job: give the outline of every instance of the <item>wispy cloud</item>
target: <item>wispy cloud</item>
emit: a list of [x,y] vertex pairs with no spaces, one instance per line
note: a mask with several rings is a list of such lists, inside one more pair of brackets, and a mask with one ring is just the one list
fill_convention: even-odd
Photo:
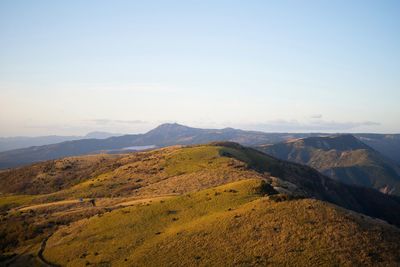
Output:
[[278,120],[270,121],[263,123],[258,123],[243,125],[240,127],[256,130],[264,131],[285,132],[292,132],[299,131],[297,132],[308,131],[335,131],[339,132],[352,130],[364,126],[376,126],[381,125],[380,123],[371,121],[357,122],[348,122],[328,121],[319,119],[316,119],[305,122],[300,122],[296,120]]
[[104,125],[121,124],[144,124],[148,123],[147,121],[139,120],[123,120],[105,119],[89,119],[91,120],[86,120],[86,122],[90,122],[95,124],[98,125]]
[[322,117],[322,114],[314,114],[309,117],[312,119],[322,119],[323,115]]

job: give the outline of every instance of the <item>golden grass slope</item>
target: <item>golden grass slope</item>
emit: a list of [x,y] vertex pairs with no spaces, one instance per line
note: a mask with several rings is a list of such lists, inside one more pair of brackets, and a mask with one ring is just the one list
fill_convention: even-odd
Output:
[[[211,187],[238,180],[264,176],[252,170],[247,169],[245,163],[233,158],[223,157],[220,152],[227,148],[216,146],[196,146],[194,147],[171,147],[152,151],[115,156],[99,155],[69,158],[33,165],[31,169],[23,168],[12,171],[15,175],[19,184],[24,184],[20,191],[10,186],[2,188],[5,192],[18,194],[34,191],[38,194],[31,198],[31,203],[44,203],[68,199],[113,197],[140,196],[148,196],[170,194],[179,194]],[[21,203],[31,204],[22,202],[17,195],[4,194],[0,199],[0,207],[14,207]],[[11,173],[0,177],[0,181],[4,184],[11,183],[15,180]],[[56,168],[55,166],[65,166],[66,161],[70,167]],[[53,184],[63,184],[59,190]],[[36,189],[25,189],[32,186]],[[21,196],[24,200],[29,198]]]
[[[45,178],[34,184],[37,194],[27,195],[24,186],[22,191],[6,191],[14,187],[3,189],[6,194],[0,197],[0,254],[0,264],[13,262],[16,266],[31,266],[29,259],[39,260],[38,249],[47,236],[55,234],[49,241],[44,252],[46,258],[57,263],[75,265],[97,264],[96,265],[149,263],[153,265],[175,263],[211,265],[215,259],[216,264],[225,261],[230,264],[252,265],[252,257],[262,265],[270,262],[275,263],[286,259],[259,252],[247,254],[240,250],[240,243],[247,244],[249,248],[257,246],[270,248],[270,242],[244,238],[253,235],[251,229],[257,232],[258,226],[269,222],[267,229],[261,228],[263,232],[277,224],[289,223],[292,212],[301,221],[297,210],[302,210],[307,201],[318,203],[313,200],[284,201],[301,196],[324,200],[386,220],[399,226],[400,208],[395,199],[372,190],[352,188],[328,179],[309,167],[281,161],[250,148],[227,142],[220,142],[211,144],[186,147],[172,147],[137,153],[106,156],[100,155],[70,158],[36,164],[27,169],[21,168],[12,171],[21,183],[28,185],[37,179],[37,174]],[[393,233],[392,237],[383,236],[381,241],[386,245],[376,251],[371,248],[362,259],[357,257],[349,262],[380,263],[373,253],[378,253],[385,263],[394,263],[392,240],[399,240],[398,233],[388,226],[383,226],[374,232],[375,222],[364,224],[364,220],[357,221],[357,216],[349,215],[344,228],[344,235],[349,236],[346,231],[361,231],[360,225],[366,225],[366,244],[371,244],[377,240],[376,236],[388,232]],[[317,217],[330,208],[341,211],[337,207],[325,204],[316,210],[312,221],[323,221],[314,229],[320,229],[323,224],[336,226],[331,217]],[[264,198],[258,189],[264,182],[272,185],[278,191],[291,196],[277,195],[271,197],[272,201]],[[322,247],[315,243],[306,243],[309,248],[304,253],[315,250],[322,255],[331,248],[326,240]],[[236,222],[248,217],[248,223],[252,228],[235,228]],[[287,234],[300,231],[309,224],[300,223],[301,229],[289,224],[284,229],[292,229]],[[205,257],[203,243],[214,250],[216,254]],[[12,183],[13,176],[0,176],[3,184]],[[234,252],[221,252],[218,242]],[[187,244],[191,239],[203,250],[199,250]],[[167,252],[168,262],[162,259],[159,249]],[[334,261],[326,258],[318,258],[315,253],[311,255],[325,263]],[[315,235],[314,242],[325,233],[319,232],[310,232]],[[270,187],[264,186],[262,192],[274,192]],[[270,215],[262,213],[266,207],[271,207]],[[355,239],[347,247],[357,249]],[[278,222],[280,214],[286,214],[282,223]],[[231,229],[234,237],[220,228]],[[256,212],[254,216],[260,217],[252,222],[253,207]],[[347,228],[353,220],[357,228]],[[96,207],[89,203],[93,197],[96,201]],[[293,243],[289,248],[295,251],[297,244]],[[182,249],[175,250],[167,244],[171,244]],[[282,200],[285,205],[281,206],[275,200]],[[332,228],[340,235],[341,228]],[[281,248],[283,254],[288,252],[286,247]],[[203,237],[199,232],[207,231]],[[343,211],[337,214],[351,214]],[[62,184],[61,189],[54,185]],[[338,247],[332,247],[334,253]],[[184,252],[190,256],[178,254]]]
[[263,195],[267,189],[264,181],[253,179],[236,182],[217,187],[142,205],[127,207],[77,222],[61,228],[48,240],[43,256],[50,262],[67,266],[83,266],[87,265],[108,266],[261,266],[269,265],[326,266],[338,265],[351,266],[394,266],[400,264],[400,233],[399,229],[374,219],[317,200],[303,199],[276,202],[275,197]]

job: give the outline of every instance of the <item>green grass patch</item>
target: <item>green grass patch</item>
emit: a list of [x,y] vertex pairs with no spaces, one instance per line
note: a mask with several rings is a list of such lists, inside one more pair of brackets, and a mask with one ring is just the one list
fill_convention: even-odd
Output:
[[10,195],[8,196],[1,196],[0,199],[0,210],[3,210],[12,208],[28,204],[34,199],[38,197],[37,196],[31,195]]
[[206,168],[208,169],[215,168],[219,166],[223,163],[227,162],[227,158],[222,158],[219,151],[221,147],[211,146],[198,146],[194,147],[190,147],[174,151],[166,160],[165,166],[165,170],[168,175],[172,176],[199,171]]

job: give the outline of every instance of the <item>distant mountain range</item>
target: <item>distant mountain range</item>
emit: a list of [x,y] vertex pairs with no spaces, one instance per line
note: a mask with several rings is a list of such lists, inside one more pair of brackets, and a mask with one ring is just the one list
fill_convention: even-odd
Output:
[[369,146],[365,144],[352,135],[334,135],[336,136],[318,137],[312,137],[284,142],[272,145],[260,146],[259,149],[266,153],[281,159],[304,164],[312,167],[324,174],[334,179],[345,183],[367,187],[375,188],[384,193],[400,195],[400,168],[397,164]]
[[97,131],[95,132],[91,132],[83,136],[59,136],[55,135],[34,137],[16,136],[18,137],[0,137],[0,152],[35,146],[39,146],[52,144],[59,143],[63,142],[84,139],[105,139],[114,136],[120,136],[123,134],[119,134],[104,132]]
[[144,134],[126,135],[101,139],[86,139],[67,141],[61,143],[18,149],[0,153],[0,168],[6,168],[15,167],[35,162],[71,156],[100,153],[112,153],[125,152],[130,150],[129,148],[136,147],[131,150],[140,150],[140,147],[148,148],[148,146],[161,147],[180,144],[180,145],[197,144],[215,141],[231,141],[240,143],[244,145],[254,146],[269,143],[275,143],[292,138],[297,138],[310,136],[310,134],[290,134],[268,133],[238,130],[230,128],[220,129],[202,129],[189,127],[173,123],[175,124],[163,124],[152,130]]
[[[20,166],[40,161],[87,154],[106,153],[117,153],[135,150],[147,149],[150,147],[163,147],[173,145],[185,145],[206,143],[216,141],[230,141],[239,143],[246,146],[256,146],[268,144],[274,144],[290,140],[325,135],[317,133],[268,133],[253,131],[246,131],[232,128],[216,129],[202,129],[189,127],[174,123],[172,124],[163,124],[152,130],[144,134],[135,134],[131,135],[115,136],[104,139],[84,139],[68,141],[54,144],[17,149],[0,153],[0,168],[7,168]],[[400,135],[377,135],[363,134],[355,136],[367,144],[370,145],[387,157],[391,157],[396,162],[400,162],[400,156],[393,147],[397,147],[400,152]]]

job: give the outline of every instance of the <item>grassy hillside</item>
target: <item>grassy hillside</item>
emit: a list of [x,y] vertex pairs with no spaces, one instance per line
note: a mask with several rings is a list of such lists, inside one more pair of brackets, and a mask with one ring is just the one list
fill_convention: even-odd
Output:
[[[76,157],[36,164],[30,167],[25,167],[1,173],[0,178],[1,190],[3,194],[35,194],[32,198],[33,203],[37,203],[75,198],[104,197],[149,196],[167,194],[178,194],[210,187],[238,180],[252,178],[263,178],[263,174],[247,168],[245,163],[238,160],[220,155],[222,148],[215,146],[198,146],[189,148],[172,147],[153,151],[122,155],[107,155]],[[12,200],[18,198],[14,195],[5,199]],[[66,164],[71,167],[65,168]]]
[[[253,149],[244,147],[234,143],[220,142],[206,145],[183,147],[177,146],[144,152],[119,155],[100,155],[68,158],[35,164],[29,167],[20,168],[0,173],[1,192],[0,201],[0,249],[5,257],[0,257],[0,261],[23,266],[43,262],[40,256],[47,237],[51,236],[44,255],[56,261],[61,261],[58,257],[66,257],[61,251],[68,251],[66,239],[55,239],[64,227],[77,227],[64,237],[74,236],[85,229],[78,227],[93,220],[100,228],[104,226],[111,232],[120,233],[121,237],[108,236],[105,232],[102,241],[114,240],[111,246],[120,247],[119,242],[125,242],[122,234],[127,232],[126,224],[115,228],[113,223],[127,223],[125,219],[133,218],[135,222],[129,222],[131,229],[138,227],[144,233],[134,240],[128,239],[131,247],[140,246],[145,251],[153,238],[159,238],[171,230],[174,225],[185,228],[197,224],[193,221],[202,220],[201,226],[210,223],[214,226],[218,220],[224,223],[226,212],[243,208],[250,203],[264,203],[263,194],[275,194],[270,197],[271,205],[277,201],[283,201],[288,204],[319,200],[328,202],[384,220],[395,225],[400,225],[400,199],[382,194],[374,190],[349,186],[336,182],[305,166],[279,160]],[[104,252],[104,261],[113,256],[113,249],[108,253]],[[140,259],[147,260],[145,254],[136,255],[135,261]],[[236,242],[234,237],[229,237],[232,244]],[[160,212],[169,216],[161,218]],[[108,217],[110,214],[117,214],[117,217]],[[51,252],[50,247],[59,252]],[[101,218],[110,218],[103,222]],[[161,209],[168,206],[168,211]]]
[[[296,194],[316,198],[334,203],[343,207],[384,219],[391,223],[400,224],[400,215],[391,211],[400,209],[400,200],[383,195],[370,190],[354,187],[345,186],[330,179],[307,167],[279,160],[252,149],[243,147],[234,143],[221,142],[212,144],[187,147],[170,147],[152,151],[112,156],[98,156],[67,158],[62,160],[36,164],[29,168],[21,168],[8,172],[0,173],[0,182],[5,186],[1,189],[8,200],[11,192],[15,198],[20,201],[16,194],[23,194],[22,199],[28,199],[26,187],[19,187],[15,190],[14,181],[16,176],[21,184],[34,185],[35,194],[27,204],[34,204],[69,199],[86,198],[146,197],[160,195],[180,194],[212,187],[235,181],[253,178],[262,179],[269,181],[280,181],[289,182]],[[58,169],[53,166],[64,166],[66,161],[71,166],[79,166],[84,163],[93,162],[90,168],[75,168],[71,175],[71,168],[62,168]],[[58,170],[54,176],[54,169]]]
[[6,170],[0,173],[0,193],[6,194],[7,193],[30,194],[30,195],[50,193],[65,189],[98,175],[104,173],[117,167],[117,160],[121,156],[113,155],[107,155],[94,155],[82,157],[74,157],[40,163],[15,169]]
[[259,180],[245,180],[206,190],[144,205],[135,206],[113,211],[104,215],[77,222],[56,232],[47,242],[43,255],[50,262],[67,266],[104,265],[133,266],[189,266],[196,265],[217,266],[283,264],[295,264],[299,266],[322,265],[362,265],[366,266],[399,264],[400,259],[399,250],[400,230],[358,214],[352,213],[320,201],[305,199],[278,202],[274,195],[265,197],[265,184]]
[[349,184],[373,188],[388,194],[400,195],[400,167],[386,158],[351,135],[343,135],[341,136],[319,137],[311,137],[294,141],[259,147],[260,150],[284,160],[305,164],[314,168],[334,179]]

